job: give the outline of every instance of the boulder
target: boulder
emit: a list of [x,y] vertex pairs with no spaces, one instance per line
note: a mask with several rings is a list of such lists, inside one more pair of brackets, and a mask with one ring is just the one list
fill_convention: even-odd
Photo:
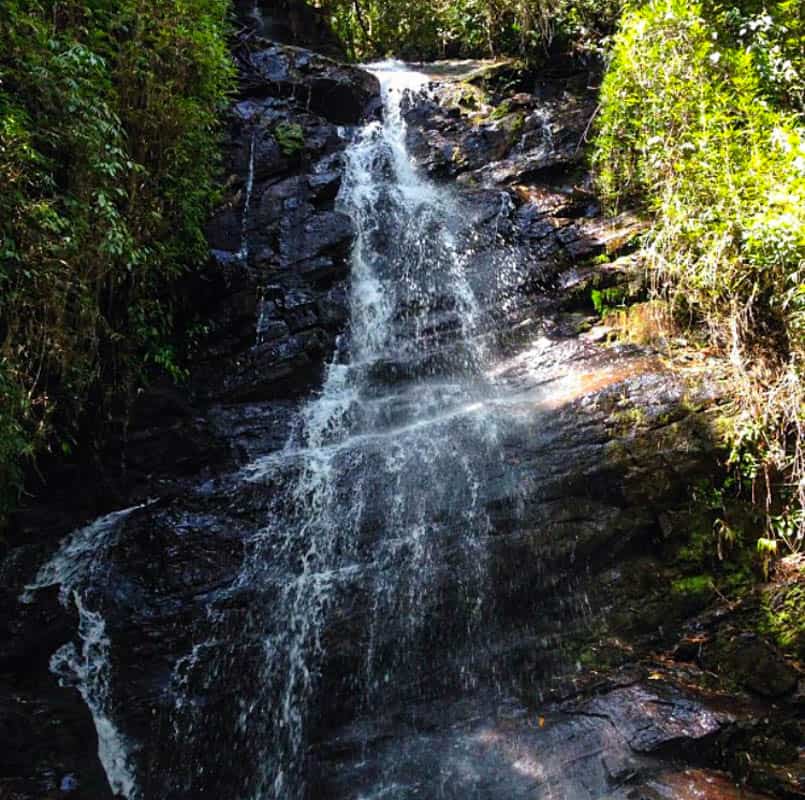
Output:
[[244,96],[267,95],[289,98],[315,113],[337,124],[356,124],[374,109],[374,103],[379,93],[379,85],[376,78],[363,70],[337,62],[303,49],[276,44],[269,44],[244,58],[244,76],[241,90]]

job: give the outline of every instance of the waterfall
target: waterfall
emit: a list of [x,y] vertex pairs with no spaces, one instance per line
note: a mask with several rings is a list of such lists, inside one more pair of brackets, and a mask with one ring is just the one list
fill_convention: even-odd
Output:
[[[417,174],[407,151],[402,105],[407,92],[421,89],[427,78],[391,62],[370,67],[381,81],[385,110],[383,122],[369,122],[348,148],[339,208],[353,219],[356,229],[352,257],[350,329],[319,394],[304,406],[285,449],[255,462],[244,471],[244,480],[273,487],[275,514],[251,540],[238,584],[266,599],[251,605],[247,627],[240,630],[238,647],[257,648],[261,663],[250,676],[230,740],[231,752],[250,766],[240,790],[245,798],[288,800],[305,795],[305,748],[311,719],[319,713],[323,665],[333,658],[331,629],[345,624],[342,608],[353,603],[360,618],[354,636],[361,654],[350,665],[357,706],[365,711],[388,701],[403,686],[417,685],[434,661],[427,655],[434,637],[452,638],[457,655],[450,680],[459,690],[474,685],[474,643],[480,632],[487,581],[485,539],[490,525],[478,496],[482,476],[500,459],[496,426],[487,409],[494,389],[484,375],[483,317],[466,270],[474,239],[456,197]],[[202,664],[187,656],[181,678],[186,686],[205,683],[240,661],[235,648],[223,648]],[[227,637],[225,621],[212,637],[221,641]]]
[[[473,285],[471,270],[476,236],[457,196],[418,174],[408,153],[402,103],[428,79],[390,61],[370,67],[382,84],[385,118],[366,124],[349,147],[338,207],[354,220],[356,233],[351,259],[351,323],[320,391],[301,408],[286,447],[245,467],[241,479],[266,493],[268,511],[246,545],[244,561],[234,585],[209,595],[203,620],[191,630],[191,647],[174,662],[165,682],[174,707],[165,725],[164,764],[149,764],[148,791],[137,785],[129,769],[132,746],[115,728],[108,708],[110,643],[99,611],[89,607],[90,582],[54,575],[36,584],[61,582],[82,612],[83,661],[102,664],[82,672],[76,648],[55,657],[60,674],[69,665],[105,739],[105,765],[113,788],[127,797],[231,797],[235,800],[296,800],[305,796],[310,733],[334,705],[347,714],[365,714],[438,691],[463,693],[477,686],[484,663],[484,634],[489,613],[487,541],[491,526],[480,488],[504,469],[485,331],[489,326]],[[254,153],[253,140],[244,216],[250,203]],[[103,558],[104,547],[96,541],[93,563]]]
[[[352,256],[351,324],[343,356],[330,365],[321,393],[302,409],[296,430],[284,451],[253,464],[245,473],[250,482],[275,482],[279,474],[297,471],[284,493],[283,511],[252,539],[240,583],[271,588],[279,614],[255,615],[252,635],[264,637],[259,683],[237,720],[244,736],[262,743],[252,758],[259,775],[243,789],[256,798],[291,798],[303,794],[306,730],[323,660],[328,657],[324,640],[333,610],[344,596],[357,591],[368,605],[360,691],[364,707],[382,701],[390,684],[421,669],[426,628],[439,619],[440,593],[448,591],[446,553],[459,562],[463,575],[456,599],[467,611],[453,610],[469,637],[478,620],[484,596],[485,566],[483,539],[488,524],[478,502],[479,460],[488,463],[495,439],[494,424],[477,412],[491,389],[483,377],[484,347],[477,334],[482,316],[465,272],[461,210],[451,193],[428,182],[415,171],[405,146],[405,125],[400,107],[407,91],[420,89],[427,79],[390,62],[372,68],[381,81],[385,110],[383,122],[369,122],[348,150],[339,208],[353,218],[357,230]],[[396,621],[394,654],[379,633],[392,617]],[[438,520],[444,509],[458,509],[458,532]],[[460,681],[471,682],[469,665],[464,663]]]
[[33,593],[51,586],[58,586],[60,603],[66,608],[72,603],[78,613],[78,635],[81,645],[69,641],[54,653],[50,661],[50,668],[62,686],[74,686],[80,693],[92,715],[98,739],[98,756],[113,791],[127,800],[134,800],[139,796],[130,759],[130,745],[111,716],[110,655],[111,644],[107,636],[105,620],[100,609],[93,610],[89,607],[94,584],[102,582],[104,560],[108,550],[115,542],[120,524],[131,514],[146,506],[140,505],[104,516],[68,537],[54,555],[39,571],[33,583],[28,585],[20,600],[24,603],[32,602]]

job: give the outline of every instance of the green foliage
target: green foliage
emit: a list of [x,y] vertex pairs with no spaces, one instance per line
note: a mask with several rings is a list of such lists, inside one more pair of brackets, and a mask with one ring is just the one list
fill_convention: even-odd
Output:
[[714,591],[714,583],[712,577],[706,574],[701,574],[682,578],[673,581],[671,587],[673,593],[681,595],[708,596]]
[[[625,203],[644,203],[657,220],[648,249],[659,289],[671,291],[690,316],[707,324],[715,344],[723,348],[733,365],[742,405],[732,437],[732,464],[745,479],[765,481],[763,496],[785,497],[786,507],[778,512],[795,518],[805,499],[805,461],[802,432],[804,400],[802,369],[805,356],[805,136],[798,120],[796,63],[801,66],[802,21],[795,3],[776,3],[767,15],[761,8],[727,9],[674,0],[653,0],[624,14],[603,86],[594,160],[600,188],[613,209]],[[802,526],[788,541],[796,550],[804,542]]]
[[304,133],[301,125],[295,123],[281,122],[275,126],[273,134],[283,154],[290,157],[302,151],[304,147]]
[[703,12],[705,17],[711,20],[721,42],[732,48],[741,49],[750,54],[765,96],[778,104],[803,111],[805,107],[805,18],[798,0],[780,0],[770,3],[753,0],[730,0],[726,3],[719,0],[703,0]]
[[0,408],[0,486],[19,484],[19,461],[44,447],[69,448],[89,397],[102,417],[140,382],[150,364],[180,374],[170,342],[179,277],[206,257],[202,227],[213,196],[217,149],[217,119],[234,75],[225,38],[228,0],[4,0],[0,7],[0,358],[3,404]]
[[600,47],[617,19],[622,0],[434,0],[322,0],[319,4],[354,58],[363,59],[393,55],[411,59],[520,55],[531,61],[541,58],[557,38],[565,45]]
[[792,652],[800,658],[805,657],[805,583],[799,581],[780,585],[773,590],[764,594],[761,609],[761,619],[758,627],[760,632],[771,637],[775,643],[786,651]]
[[0,521],[13,509],[23,488],[23,477],[19,462],[22,457],[32,455],[31,434],[23,427],[29,410],[19,386],[9,378],[5,362],[0,360]]
[[624,287],[615,286],[607,288],[599,289],[595,288],[591,290],[591,300],[596,313],[603,317],[615,308],[625,304],[627,292]]
[[757,540],[756,546],[758,555],[760,559],[764,577],[768,578],[771,563],[779,554],[778,540],[762,537]]

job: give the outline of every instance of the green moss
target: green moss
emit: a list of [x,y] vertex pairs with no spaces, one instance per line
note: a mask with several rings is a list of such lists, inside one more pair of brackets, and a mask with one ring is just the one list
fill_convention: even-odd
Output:
[[610,420],[615,432],[620,435],[626,435],[633,432],[638,428],[647,423],[647,416],[645,410],[639,406],[635,406],[630,408],[619,410],[613,413]]
[[671,587],[673,593],[680,595],[708,595],[712,593],[714,589],[714,584],[712,576],[708,574],[701,574],[677,579],[672,582]]
[[490,119],[495,120],[499,120],[503,118],[511,112],[511,105],[509,100],[505,100],[497,106],[490,114]]
[[446,107],[456,109],[463,115],[476,123],[484,122],[487,118],[482,111],[491,104],[486,93],[483,89],[463,81],[456,83],[445,83],[440,93],[440,101]]
[[625,286],[615,286],[608,288],[593,288],[591,291],[591,300],[596,313],[603,317],[605,316],[616,307],[624,307],[628,298],[628,292]]
[[509,126],[509,131],[514,138],[518,138],[521,135],[525,125],[525,114],[522,112],[518,112],[512,116],[511,122]]
[[683,568],[690,567],[697,568],[713,560],[714,552],[712,531],[697,528],[692,531],[686,544],[680,547],[676,555],[676,563]]
[[799,582],[770,591],[764,594],[761,606],[761,614],[758,626],[759,632],[770,637],[783,650],[793,653],[799,658],[805,658],[805,582]]
[[281,122],[276,125],[273,132],[274,137],[284,155],[291,157],[299,153],[303,150],[305,145],[303,128],[300,124],[296,123]]
[[594,669],[598,664],[598,660],[596,650],[592,647],[588,647],[581,652],[578,659],[579,663],[584,667],[588,669]]

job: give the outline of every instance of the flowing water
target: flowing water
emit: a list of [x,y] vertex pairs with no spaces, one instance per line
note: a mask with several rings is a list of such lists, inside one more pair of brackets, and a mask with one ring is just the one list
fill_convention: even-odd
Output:
[[78,614],[80,647],[70,641],[55,652],[50,661],[50,668],[63,686],[75,686],[80,692],[92,715],[98,737],[99,757],[113,791],[127,798],[137,797],[136,783],[128,754],[129,744],[111,717],[111,688],[110,641],[106,633],[106,624],[100,611],[92,610],[94,585],[104,571],[104,561],[111,546],[115,543],[118,526],[126,517],[145,506],[136,506],[101,518],[70,536],[50,561],[44,565],[21,599],[25,604],[32,601],[34,592],[52,586],[59,586],[59,599],[63,606],[73,604]]
[[[385,99],[385,121],[367,124],[348,151],[340,208],[352,217],[357,231],[352,257],[351,327],[340,356],[330,367],[321,394],[303,409],[294,435],[285,450],[249,467],[247,480],[265,482],[294,470],[282,503],[285,507],[253,540],[241,580],[249,586],[276,584],[278,616],[258,619],[266,634],[259,698],[253,696],[240,722],[250,737],[258,729],[271,741],[259,754],[258,776],[248,789],[255,797],[294,797],[304,792],[303,755],[321,663],[328,655],[324,638],[334,612],[352,595],[362,607],[363,664],[354,665],[353,683],[364,707],[385,703],[395,687],[414,680],[428,667],[429,640],[450,607],[450,626],[461,628],[468,642],[476,635],[486,592],[484,544],[488,523],[478,501],[479,483],[495,459],[496,431],[490,416],[479,413],[493,390],[484,377],[485,355],[478,332],[483,318],[467,278],[460,210],[450,193],[427,182],[415,172],[405,147],[405,126],[400,109],[405,91],[419,88],[426,77],[387,64],[375,66]],[[459,683],[473,683],[471,658],[459,667]],[[395,619],[392,648],[384,629]],[[460,586],[450,584],[460,574]]]
[[[339,207],[354,220],[356,235],[352,256],[351,322],[319,394],[303,406],[287,446],[245,468],[241,479],[271,494],[269,512],[249,541],[236,584],[209,597],[203,621],[193,623],[191,647],[171,666],[165,682],[175,701],[162,746],[171,755],[145,779],[133,777],[141,743],[131,743],[113,727],[108,707],[110,647],[101,611],[92,603],[92,570],[66,568],[77,549],[69,543],[42,572],[33,589],[56,583],[80,611],[82,648],[54,655],[53,671],[78,686],[96,718],[104,766],[115,791],[126,797],[218,797],[293,800],[306,794],[306,753],[312,734],[327,719],[353,716],[428,696],[460,695],[477,687],[486,670],[484,630],[491,611],[487,546],[490,524],[481,491],[483,483],[505,473],[484,333],[488,326],[470,278],[474,236],[457,198],[418,175],[406,150],[402,104],[406,91],[420,89],[427,78],[390,63],[373,66],[384,94],[384,121],[366,124],[349,147]],[[90,562],[98,564],[119,517],[86,528],[79,540],[95,547]]]

